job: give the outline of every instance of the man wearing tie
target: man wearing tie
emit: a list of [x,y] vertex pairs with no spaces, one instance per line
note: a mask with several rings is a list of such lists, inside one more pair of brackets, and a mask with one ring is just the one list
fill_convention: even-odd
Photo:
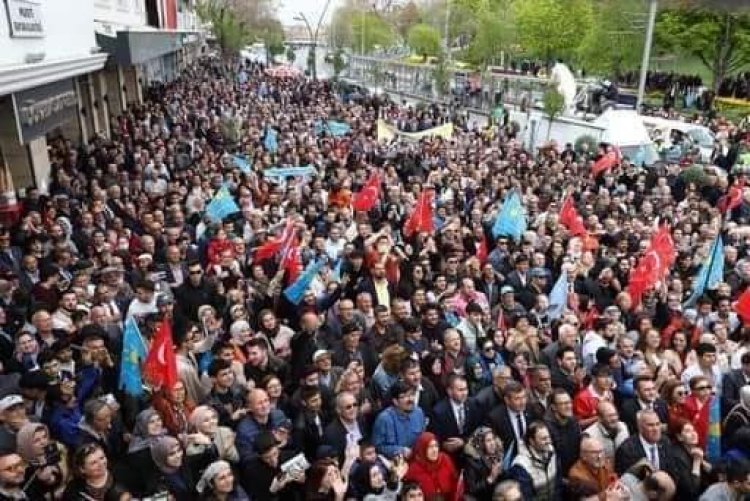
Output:
[[615,467],[618,474],[622,475],[632,466],[640,460],[645,458],[655,470],[663,470],[671,474],[671,469],[675,463],[669,442],[662,434],[662,424],[657,413],[653,410],[646,409],[639,412],[637,416],[637,423],[638,433],[631,436],[617,448],[615,455]]
[[522,443],[526,430],[532,419],[527,409],[527,396],[525,388],[518,381],[511,381],[506,384],[503,393],[504,404],[494,408],[487,417],[487,423],[501,439],[507,451],[513,448],[512,456],[518,454],[518,444]]
[[437,403],[433,411],[433,418],[431,422],[431,429],[439,439],[444,450],[452,454],[456,454],[463,450],[466,440],[481,423],[481,411],[476,403],[468,398],[468,385],[466,380],[463,376],[453,375],[449,377],[447,389],[448,397]]

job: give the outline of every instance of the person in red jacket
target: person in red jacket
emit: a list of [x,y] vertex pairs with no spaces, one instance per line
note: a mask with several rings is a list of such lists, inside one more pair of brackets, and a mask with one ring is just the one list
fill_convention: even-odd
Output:
[[416,440],[411,458],[409,462],[409,467],[404,480],[408,482],[414,482],[421,486],[426,501],[453,500],[458,483],[458,474],[451,458],[445,453],[440,451],[438,440],[435,435],[429,432],[424,432]]
[[607,365],[596,364],[592,370],[592,378],[589,386],[579,391],[576,395],[573,402],[573,408],[574,414],[578,420],[582,429],[588,427],[598,420],[597,409],[599,402],[604,401],[614,402],[612,390],[613,383],[610,369]]

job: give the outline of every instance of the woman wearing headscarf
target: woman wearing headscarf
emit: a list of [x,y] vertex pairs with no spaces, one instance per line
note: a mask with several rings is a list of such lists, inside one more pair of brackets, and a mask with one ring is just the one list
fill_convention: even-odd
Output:
[[190,418],[190,422],[192,434],[188,435],[186,452],[189,457],[200,456],[213,456],[213,459],[221,459],[235,464],[240,459],[235,443],[235,433],[229,428],[218,425],[218,414],[214,408],[203,405],[195,408]]
[[391,465],[391,467],[386,476],[380,464],[376,462],[371,462],[365,461],[358,466],[353,476],[353,480],[356,484],[356,488],[357,492],[363,501],[396,501],[401,491],[402,485],[401,481],[407,472],[408,466],[406,462],[401,457],[397,457]]
[[151,475],[150,467],[152,464],[150,448],[158,439],[166,435],[166,430],[159,414],[152,408],[147,408],[138,414],[129,444],[127,455],[118,467],[117,475],[132,494],[137,497],[142,497],[149,494],[147,480]]
[[242,487],[236,482],[229,463],[222,461],[216,461],[208,466],[202,475],[196,486],[200,501],[249,501],[249,498]]
[[488,427],[483,426],[477,428],[464,448],[466,459],[464,474],[466,493],[472,495],[477,501],[490,500],[497,484],[502,477],[503,445],[501,439]]
[[723,436],[727,444],[730,443],[734,434],[740,429],[750,425],[750,385],[745,385],[740,390],[739,399],[739,403],[732,408],[725,419],[723,429]]
[[189,501],[193,499],[193,493],[195,486],[193,471],[185,464],[182,446],[176,438],[167,435],[156,439],[150,447],[151,458],[155,467],[149,469],[150,478],[147,483],[148,487],[145,491],[153,496],[163,492],[167,492],[172,495],[175,501]]
[[440,451],[438,440],[435,435],[429,432],[424,432],[417,439],[414,446],[412,457],[409,463],[409,467],[405,477],[405,481],[416,482],[421,486],[426,501],[441,501],[453,499],[458,483],[458,474],[451,458],[445,453]]
[[61,444],[50,439],[49,431],[45,425],[40,423],[27,423],[21,427],[16,436],[17,450],[18,454],[30,465],[26,470],[26,482],[29,486],[27,491],[32,498],[48,500],[59,499],[63,492],[69,476],[65,447]]

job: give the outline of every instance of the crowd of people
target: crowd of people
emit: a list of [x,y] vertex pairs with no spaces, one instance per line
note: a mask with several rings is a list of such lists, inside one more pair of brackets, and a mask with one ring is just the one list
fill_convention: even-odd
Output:
[[[177,80],[149,92],[150,99],[113,120],[110,133],[79,147],[62,138],[51,144],[52,177],[47,195],[27,188],[18,222],[0,227],[0,500],[429,500],[742,500],[750,494],[750,332],[732,306],[750,283],[750,234],[744,230],[750,211],[750,197],[743,198],[724,217],[715,206],[734,178],[709,169],[701,186],[685,180],[677,164],[641,170],[624,159],[596,178],[590,168],[608,150],[525,151],[511,126],[481,125],[434,106],[418,110],[370,95],[342,101],[332,82],[267,76],[262,66],[206,60],[187,69]],[[636,303],[628,292],[629,280],[658,226],[668,223],[677,254],[674,266]],[[136,324],[149,358],[157,336],[169,326],[176,360],[176,383],[156,385],[144,370],[134,392],[126,367],[145,366],[124,339]],[[718,286],[686,304],[703,279],[696,276],[717,234],[724,235],[723,275]],[[492,230],[508,193],[521,194],[527,229],[518,238]],[[421,130],[454,121],[453,135],[377,141],[379,117],[403,130]],[[561,201],[568,192],[583,219],[587,236],[574,236],[560,221]],[[238,208],[217,221],[207,209],[222,189]],[[377,196],[369,210],[353,210],[354,201],[374,177]],[[721,141],[731,149],[743,132],[730,124],[715,122]],[[564,273],[570,282],[563,304],[551,304],[551,290]],[[424,231],[411,231],[416,209],[429,215]],[[275,247],[282,240],[295,242],[296,261]],[[319,125],[326,120],[347,124],[343,133]],[[726,150],[716,152],[729,171]],[[299,297],[289,291],[304,284]]]

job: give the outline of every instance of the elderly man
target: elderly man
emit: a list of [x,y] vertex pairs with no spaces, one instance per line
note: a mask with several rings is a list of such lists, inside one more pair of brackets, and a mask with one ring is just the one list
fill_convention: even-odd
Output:
[[598,439],[585,436],[581,441],[580,446],[580,457],[573,465],[568,473],[568,484],[569,492],[573,493],[586,491],[601,494],[605,491],[610,484],[614,474],[614,470],[612,464],[606,456],[603,444]]
[[640,411],[637,416],[638,433],[631,436],[622,443],[615,452],[615,465],[617,473],[621,475],[640,460],[646,458],[654,470],[664,470],[668,472],[673,468],[675,463],[671,444],[667,438],[663,437],[661,422],[658,415],[655,411],[649,409]]

